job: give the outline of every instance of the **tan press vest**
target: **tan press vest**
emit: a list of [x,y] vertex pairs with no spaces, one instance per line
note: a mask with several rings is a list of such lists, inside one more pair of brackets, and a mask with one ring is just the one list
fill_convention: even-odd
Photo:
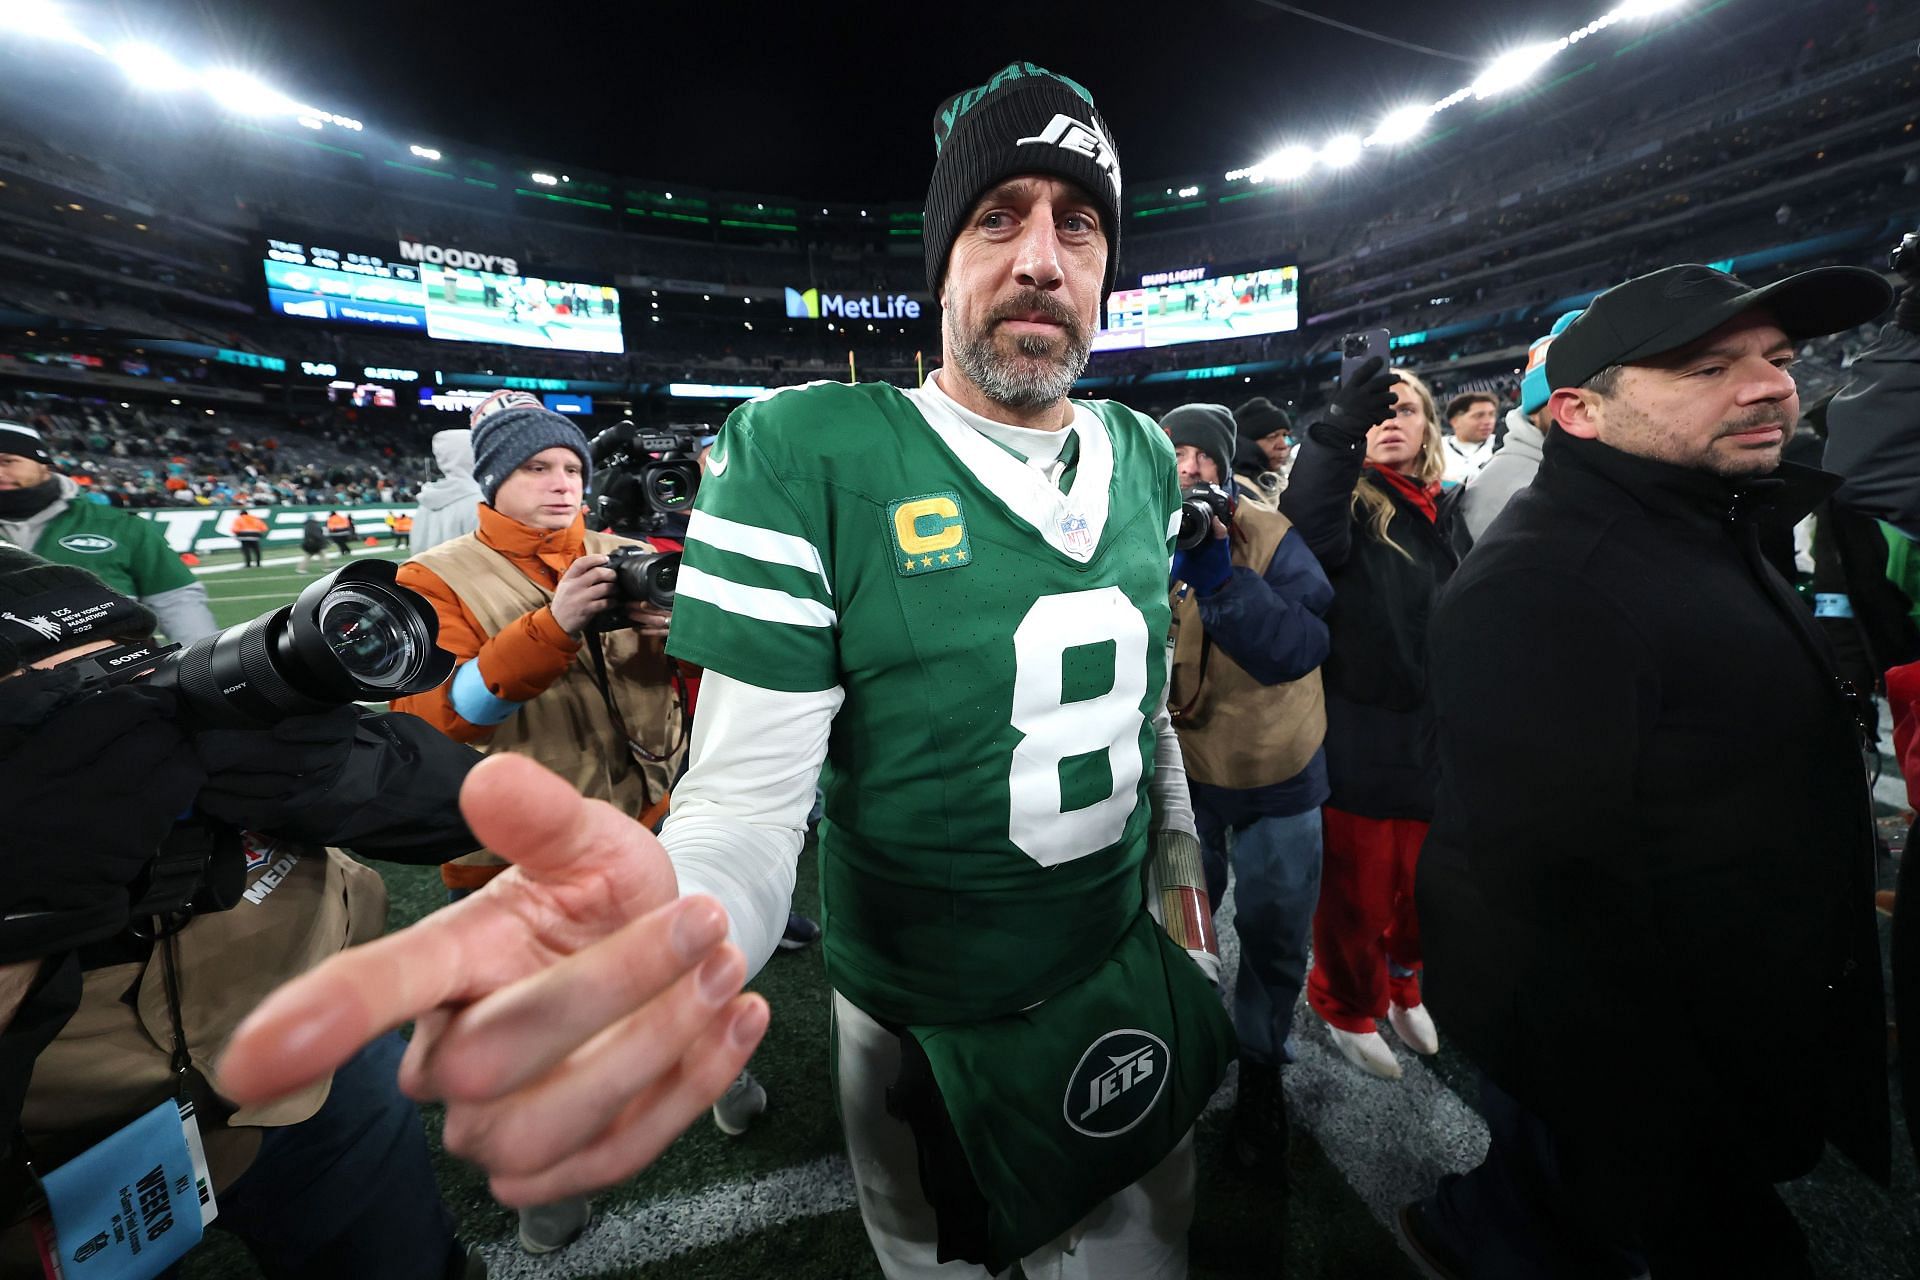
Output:
[[[563,677],[496,727],[488,742],[473,744],[483,752],[511,751],[526,755],[569,780],[586,797],[607,800],[634,817],[667,793],[679,764],[679,753],[663,763],[648,762],[618,750],[618,735],[594,678],[591,655],[584,643]],[[517,619],[552,602],[552,593],[527,577],[517,566],[470,533],[429,549],[415,559],[450,586],[490,636],[498,634]],[[673,664],[658,641],[642,641],[633,630],[623,629],[601,635],[614,698],[631,732],[648,752],[664,754],[681,739],[682,717],[672,682]],[[586,554],[604,554],[636,540],[588,531],[583,535]],[[506,860],[484,850],[453,860],[460,865],[500,865]]]
[[[1255,681],[1216,644],[1206,644],[1197,598],[1190,592],[1173,594],[1173,663],[1168,704],[1172,709],[1188,776],[1196,781],[1234,790],[1281,783],[1301,772],[1323,741],[1326,723],[1321,674],[1317,669],[1299,680],[1270,686]],[[1292,524],[1284,515],[1244,501],[1235,509],[1232,563],[1263,573]],[[1204,651],[1205,679],[1200,678]]]
[[[196,917],[176,938],[183,1029],[194,1070],[218,1092],[217,1065],[237,1025],[275,988],[353,945],[369,941],[383,933],[389,897],[379,874],[336,850],[315,848],[249,834],[245,895],[233,908]],[[174,1039],[158,947],[146,961],[105,966],[85,972],[80,1008],[37,1060],[20,1121],[44,1167],[54,1167],[173,1095],[170,1059]],[[284,1098],[222,1116],[202,1109],[199,1119],[216,1190],[229,1184],[257,1155],[260,1129],[303,1122],[319,1110],[330,1092],[330,1077]]]

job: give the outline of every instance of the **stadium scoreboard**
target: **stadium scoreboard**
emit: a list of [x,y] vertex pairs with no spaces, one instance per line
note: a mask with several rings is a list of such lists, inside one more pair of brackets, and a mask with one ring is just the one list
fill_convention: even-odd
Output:
[[1295,331],[1299,326],[1299,269],[1296,264],[1215,275],[1205,266],[1159,272],[1141,277],[1136,287],[1114,290],[1108,301],[1106,323],[1091,345],[1094,351],[1151,348]]
[[399,257],[388,257],[367,248],[269,238],[262,258],[270,309],[286,317],[426,334],[430,338],[621,355],[624,351],[618,290],[611,285],[514,274],[504,269],[521,266],[515,258],[464,251],[442,251],[410,241],[399,241]]

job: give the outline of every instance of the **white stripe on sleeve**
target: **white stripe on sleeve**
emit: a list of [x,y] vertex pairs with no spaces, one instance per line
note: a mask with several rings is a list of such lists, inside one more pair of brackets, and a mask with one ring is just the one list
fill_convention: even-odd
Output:
[[676,594],[683,598],[703,601],[733,614],[765,621],[812,627],[832,627],[838,622],[836,612],[824,604],[773,589],[740,584],[682,564],[676,584]]

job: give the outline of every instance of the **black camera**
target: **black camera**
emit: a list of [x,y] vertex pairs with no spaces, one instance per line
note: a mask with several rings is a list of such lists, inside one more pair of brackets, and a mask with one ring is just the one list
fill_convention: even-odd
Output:
[[[655,432],[642,431],[630,421],[623,421],[597,435],[591,444],[595,473],[588,495],[593,527],[637,538],[664,533],[679,536],[692,509],[701,471],[699,456],[705,426],[680,424]],[[612,631],[631,624],[625,617],[625,605],[644,602],[671,609],[681,556],[676,552],[651,552],[636,547],[618,549],[609,556],[609,566],[615,570],[616,605],[595,628]]]
[[670,609],[673,604],[681,555],[674,552],[651,552],[639,546],[622,546],[609,554],[607,565],[615,571],[615,594],[618,611],[610,629],[627,624],[622,616],[626,604],[643,603]]
[[[61,666],[79,675],[81,696],[140,681],[175,690],[183,729],[262,728],[294,715],[317,713],[354,701],[383,701],[433,688],[449,678],[455,659],[437,646],[438,617],[429,601],[396,582],[397,566],[390,561],[366,560],[349,564],[309,585],[294,602],[184,647],[135,642],[100,650]],[[244,885],[245,862],[238,832],[197,815],[181,819],[131,889],[133,919],[182,920],[186,914],[223,910],[235,904]],[[9,952],[43,955],[99,936],[72,913],[32,912],[0,918],[0,938]]]
[[352,701],[384,701],[433,688],[449,678],[455,659],[437,646],[438,617],[428,600],[396,583],[397,566],[389,561],[370,559],[349,564],[310,584],[293,603],[184,647],[129,646],[95,655],[85,680],[100,688],[140,680],[177,691],[183,720],[198,728],[267,727],[289,716],[319,712]]
[[659,532],[691,512],[700,477],[700,441],[709,431],[700,425],[672,425],[661,431],[643,431],[630,421],[623,421],[598,434],[590,444],[595,471],[588,493],[591,526],[631,537]]
[[1231,529],[1234,502],[1230,494],[1219,485],[1202,483],[1194,486],[1184,492],[1179,512],[1175,543],[1177,549],[1190,550],[1203,544],[1212,534],[1212,522],[1216,519]]

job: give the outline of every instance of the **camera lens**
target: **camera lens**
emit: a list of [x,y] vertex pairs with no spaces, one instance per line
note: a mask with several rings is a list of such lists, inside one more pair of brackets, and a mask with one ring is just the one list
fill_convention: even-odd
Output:
[[682,462],[657,463],[648,470],[647,487],[649,499],[657,509],[663,512],[676,512],[690,505],[698,482],[689,463]]
[[1202,499],[1190,498],[1183,502],[1179,510],[1179,521],[1175,537],[1176,549],[1190,550],[1200,545],[1212,534],[1213,508]]
[[174,655],[147,677],[155,684],[178,689],[186,713],[205,727],[246,727],[272,724],[290,715],[313,713],[353,701],[383,701],[435,687],[452,673],[453,656],[435,645],[439,621],[429,601],[396,584],[396,566],[389,561],[369,560],[348,565],[310,585],[294,603],[199,641]]
[[343,668],[359,683],[377,689],[391,688],[403,683],[413,664],[410,658],[422,648],[415,620],[395,610],[385,601],[357,587],[343,587],[323,601],[318,622],[321,636]]

